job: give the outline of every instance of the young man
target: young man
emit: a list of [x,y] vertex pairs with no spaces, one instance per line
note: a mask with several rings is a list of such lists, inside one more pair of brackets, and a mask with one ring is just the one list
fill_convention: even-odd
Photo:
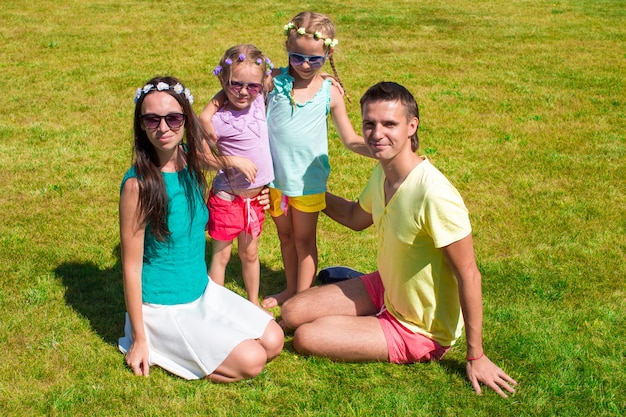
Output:
[[338,283],[309,289],[284,303],[282,314],[285,326],[296,329],[293,344],[298,352],[348,361],[390,361],[396,363],[411,363],[440,359],[461,335],[465,320],[467,347],[467,375],[475,391],[481,393],[480,383],[485,384],[502,396],[507,396],[502,389],[513,394],[516,382],[485,356],[482,344],[482,307],[481,276],[475,262],[469,217],[461,196],[445,177],[427,159],[417,155],[419,114],[414,97],[403,87],[394,83],[384,82],[371,87],[361,99],[363,137],[371,153],[379,162],[358,201],[349,201],[327,192],[325,213],[334,220],[354,230],[360,230],[375,224],[378,238],[377,272]]

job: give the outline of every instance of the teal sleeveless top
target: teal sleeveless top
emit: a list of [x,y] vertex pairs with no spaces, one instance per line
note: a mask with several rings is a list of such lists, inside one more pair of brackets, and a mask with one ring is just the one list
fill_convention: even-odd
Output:
[[[192,177],[186,168],[178,172],[166,172],[162,173],[168,198],[168,208],[167,219],[170,235],[162,243],[153,236],[149,223],[145,230],[142,275],[142,299],[144,303],[170,305],[187,303],[195,300],[202,295],[208,283],[207,269],[205,259],[205,227],[208,220],[208,211],[197,183]],[[128,178],[138,178],[134,167],[126,172],[121,185],[120,192]]]
[[271,186],[281,191],[283,195],[295,197],[325,192],[330,171],[328,151],[328,115],[330,111],[330,79],[324,80],[322,86],[311,100],[304,103],[292,103],[291,93],[294,80],[286,68],[281,68],[281,74],[274,78],[274,88],[268,97],[267,114],[267,121],[270,143],[270,149],[273,161],[275,178]]

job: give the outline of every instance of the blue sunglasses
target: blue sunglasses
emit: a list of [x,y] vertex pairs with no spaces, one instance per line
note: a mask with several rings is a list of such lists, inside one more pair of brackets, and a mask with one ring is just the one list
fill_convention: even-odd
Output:
[[319,68],[323,66],[327,58],[328,54],[323,56],[313,55],[306,55],[295,53],[288,53],[289,57],[289,62],[293,65],[300,66],[306,62],[313,68]]

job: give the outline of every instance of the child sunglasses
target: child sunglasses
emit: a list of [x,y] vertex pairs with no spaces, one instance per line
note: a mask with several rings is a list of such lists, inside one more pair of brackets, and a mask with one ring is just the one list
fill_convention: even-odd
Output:
[[319,68],[323,66],[327,58],[328,54],[323,56],[313,55],[306,55],[295,53],[288,52],[289,62],[293,65],[300,66],[306,62],[313,68]]
[[164,116],[162,116],[155,114],[150,113],[148,114],[141,115],[141,119],[146,129],[152,130],[156,130],[159,126],[161,124],[161,120],[164,119],[168,127],[173,130],[177,130],[181,128],[185,121],[185,114],[181,113],[170,113]]
[[259,83],[244,83],[236,81],[229,81],[228,85],[231,91],[236,94],[239,94],[244,87],[247,89],[248,93],[252,95],[256,95],[260,93],[263,89],[263,85]]

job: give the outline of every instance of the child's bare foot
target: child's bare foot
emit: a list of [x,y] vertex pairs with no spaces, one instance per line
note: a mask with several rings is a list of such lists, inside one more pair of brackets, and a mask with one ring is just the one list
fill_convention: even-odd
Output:
[[279,306],[283,304],[287,299],[291,298],[294,294],[287,291],[289,290],[285,290],[280,293],[268,296],[264,299],[262,303],[262,307],[267,309]]

